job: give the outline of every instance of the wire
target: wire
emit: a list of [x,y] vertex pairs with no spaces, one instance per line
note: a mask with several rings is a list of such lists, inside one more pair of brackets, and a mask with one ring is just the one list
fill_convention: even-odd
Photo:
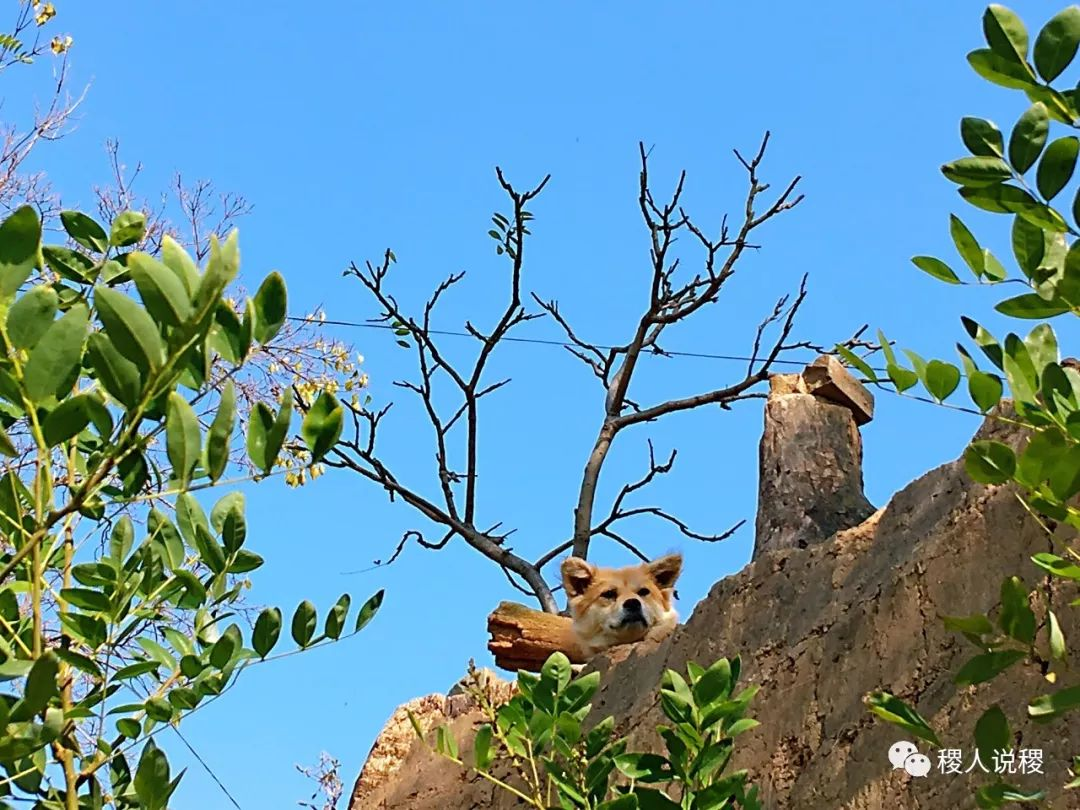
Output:
[[[289,320],[302,323],[339,326],[355,328],[394,329],[393,325],[380,323],[362,323],[338,320],[290,317]],[[762,359],[731,355],[663,350],[651,352],[660,355],[716,360],[749,362],[753,359]],[[556,340],[503,336],[502,341],[569,348],[573,348],[574,344]],[[436,335],[460,337],[473,337],[470,333],[448,330],[427,329],[427,333]],[[776,359],[773,364],[804,366],[805,362],[796,360]],[[609,351],[617,347],[596,344],[595,349]]]
[[174,725],[172,729],[198,762],[206,771],[232,804],[238,810],[242,810],[241,806],[210,767],[207,763],[181,733],[178,728]]

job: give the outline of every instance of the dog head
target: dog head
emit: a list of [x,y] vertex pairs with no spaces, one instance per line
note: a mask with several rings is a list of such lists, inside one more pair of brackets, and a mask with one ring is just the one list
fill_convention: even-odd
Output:
[[619,569],[600,568],[579,558],[571,557],[562,562],[561,572],[576,635],[583,645],[595,651],[614,645],[639,641],[656,628],[675,625],[678,619],[673,606],[674,586],[682,568],[682,555],[672,554],[650,562]]

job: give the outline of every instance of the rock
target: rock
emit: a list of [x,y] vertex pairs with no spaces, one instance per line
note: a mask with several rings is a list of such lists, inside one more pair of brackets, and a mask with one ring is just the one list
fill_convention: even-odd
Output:
[[[952,674],[977,651],[963,639],[945,630],[937,616],[987,611],[996,606],[1001,579],[1019,573],[1032,586],[1039,581],[1029,555],[1048,548],[1047,539],[1007,487],[983,487],[969,481],[959,460],[932,471],[896,494],[887,506],[858,525],[838,531],[829,541],[764,550],[742,571],[717,583],[683,627],[656,648],[633,647],[597,657],[590,666],[603,674],[592,717],[614,716],[637,750],[663,750],[654,726],[662,720],[655,696],[664,669],[684,670],[687,661],[709,664],[721,656],[742,655],[744,681],[762,687],[749,712],[762,724],[739,737],[731,767],[749,769],[765,808],[843,810],[926,810],[972,806],[972,791],[991,776],[938,774],[936,753],[921,745],[936,767],[925,780],[891,769],[887,749],[908,734],[871,716],[863,702],[869,692],[883,688],[911,702],[950,746],[963,749],[965,770],[972,760],[974,721],[994,702],[1006,707],[1016,740],[1043,751],[1045,776],[1009,775],[1011,783],[1048,790],[1047,807],[1076,807],[1075,796],[1062,790],[1072,756],[1080,747],[1080,725],[1061,722],[1040,727],[1024,720],[1023,699],[1051,690],[1034,669],[1016,666],[987,685],[955,687]],[[520,806],[515,799],[427,752],[406,735],[394,749],[403,760],[375,791],[353,799],[351,810],[509,810]],[[480,714],[473,709],[451,721],[464,749]],[[1066,638],[1080,638],[1076,611],[1057,609]],[[817,400],[820,407],[842,412],[848,421],[829,415],[833,429],[855,430],[847,409]],[[376,753],[389,750],[380,737],[362,777],[376,769]],[[1064,604],[1067,599],[1041,587],[1039,597]],[[794,399],[804,417],[809,408],[797,393],[776,400]],[[1000,425],[981,430],[999,435]]]
[[864,425],[873,419],[874,399],[870,391],[855,379],[844,365],[834,356],[822,355],[806,367],[801,376],[807,392],[845,407],[851,411],[857,425]]

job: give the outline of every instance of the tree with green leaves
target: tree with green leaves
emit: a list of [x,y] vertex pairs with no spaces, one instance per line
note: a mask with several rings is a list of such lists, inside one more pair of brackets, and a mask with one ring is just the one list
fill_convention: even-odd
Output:
[[[236,232],[222,242],[212,239],[204,269],[167,236],[159,259],[131,248],[145,236],[145,216],[121,211],[107,229],[85,214],[65,210],[60,221],[76,248],[61,254],[80,270],[76,279],[47,271],[60,248],[42,244],[42,224],[34,208],[24,205],[0,225],[0,452],[9,457],[0,478],[0,676],[6,685],[0,699],[0,807],[28,800],[43,808],[165,808],[181,776],[172,772],[158,734],[227,692],[245,668],[273,659],[285,619],[278,608],[264,608],[248,634],[233,620],[241,595],[264,560],[249,546],[242,493],[231,491],[206,510],[195,495],[251,478],[227,479],[238,426],[234,385],[211,386],[210,369],[222,361],[238,372],[256,344],[270,341],[285,323],[288,295],[280,274],[268,275],[239,318],[225,296],[240,267]],[[292,428],[294,392],[290,389],[276,403],[256,402],[245,435],[246,454],[257,478],[282,473],[278,460]],[[381,604],[381,592],[363,604],[350,624],[351,599],[345,594],[328,610],[320,630],[316,607],[306,600],[294,610],[288,630],[299,651],[336,641],[361,630]],[[306,405],[299,438],[313,464],[327,453],[341,435],[343,407],[326,391]],[[196,408],[212,411],[212,419],[201,420]],[[12,436],[32,447],[21,453]]]
[[[973,615],[945,618],[946,627],[962,634],[976,649],[954,678],[961,687],[988,682],[1012,667],[1033,666],[1046,681],[1046,692],[1026,699],[1026,716],[1039,723],[1067,722],[1069,713],[1080,707],[1080,682],[1076,678],[1075,656],[1067,648],[1058,613],[1079,606],[1075,591],[1080,580],[1080,549],[1075,542],[1080,516],[1080,362],[1061,358],[1057,336],[1050,323],[1039,323],[1025,336],[1010,333],[1001,341],[974,318],[960,319],[973,347],[957,344],[959,364],[906,352],[910,368],[901,361],[884,335],[879,336],[888,376],[880,378],[864,359],[841,347],[840,352],[872,382],[906,392],[921,386],[932,400],[981,414],[1010,426],[1017,441],[975,440],[965,451],[965,467],[973,480],[989,485],[1009,485],[1044,532],[1050,549],[1032,549],[1031,568],[1003,581],[999,606],[972,605]],[[991,285],[1010,292],[994,307],[998,313],[1019,320],[1041,320],[1080,315],[1080,192],[1072,182],[1080,149],[1080,137],[1068,134],[1050,138],[1055,127],[1080,128],[1080,92],[1061,79],[1080,48],[1080,5],[1067,7],[1043,26],[1032,43],[1022,19],[1004,6],[991,5],[982,18],[987,47],[968,53],[968,62],[979,75],[996,85],[1024,93],[1026,108],[1006,137],[993,122],[972,116],[961,119],[960,136],[969,154],[942,166],[944,176],[957,185],[959,195],[969,206],[1006,217],[1011,229],[1011,260],[996,257],[958,215],[950,216],[950,232],[965,272],[959,274],[946,261],[930,256],[915,256],[914,265],[946,284]],[[872,712],[938,746],[940,741],[928,722],[912,707],[885,691],[868,696]],[[1010,706],[991,706],[975,723],[975,742],[981,752],[1011,747]],[[1043,798],[1044,793],[1021,790],[998,777],[980,788],[975,798],[980,808]],[[963,380],[973,407],[953,405]],[[1073,765],[1074,778],[1067,787],[1080,787],[1080,760]],[[1034,581],[1046,598],[1034,599]]]

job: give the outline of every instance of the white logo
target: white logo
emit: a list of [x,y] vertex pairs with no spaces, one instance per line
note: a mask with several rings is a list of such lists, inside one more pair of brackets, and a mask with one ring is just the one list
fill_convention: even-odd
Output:
[[904,769],[911,777],[926,777],[931,769],[931,761],[928,757],[920,753],[915,745],[908,741],[898,741],[891,746],[888,753],[889,759],[894,769]]

